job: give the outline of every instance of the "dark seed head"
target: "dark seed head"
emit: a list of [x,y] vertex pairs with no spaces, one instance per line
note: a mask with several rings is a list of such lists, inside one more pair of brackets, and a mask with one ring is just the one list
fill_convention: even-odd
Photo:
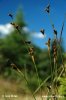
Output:
[[31,41],[25,41],[26,44],[31,44]]
[[55,35],[57,36],[57,30],[53,29],[55,30],[53,30]]
[[10,16],[13,20],[13,15],[10,13],[7,15]]
[[14,26],[15,26],[15,23],[11,22],[10,24]]
[[46,30],[42,29],[40,31],[44,36],[45,31]]
[[50,3],[45,9],[45,10],[48,14],[50,11]]

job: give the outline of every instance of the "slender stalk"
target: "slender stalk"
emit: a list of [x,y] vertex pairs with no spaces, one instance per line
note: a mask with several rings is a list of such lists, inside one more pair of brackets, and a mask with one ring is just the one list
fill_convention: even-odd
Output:
[[63,68],[58,77],[58,80],[61,76],[64,70]]
[[[14,67],[15,67],[20,74],[25,80],[26,81],[28,86],[29,86],[29,82],[28,81],[25,76],[19,68],[15,65]],[[35,100],[36,100],[36,98],[34,94],[32,92],[30,88],[30,86],[29,89],[34,99]]]
[[50,61],[51,71],[51,85],[53,81],[53,76],[52,67],[51,56],[49,51],[49,57]]
[[36,94],[39,90],[47,81],[51,76],[51,75],[47,77],[40,85],[34,92],[33,94]]
[[61,55],[62,64],[65,71],[65,68],[63,58],[61,49],[60,42],[58,45],[60,50],[59,49],[60,52],[60,57]]
[[[51,78],[51,75],[47,77],[40,85],[34,92],[33,94],[36,94],[42,86],[46,83],[49,78]],[[53,75],[55,75],[55,71],[54,69]],[[57,71],[61,69],[59,68],[58,68]],[[54,66],[55,66],[55,65],[54,64]],[[54,81],[53,80],[53,82],[54,82]]]
[[[54,77],[53,84],[54,86],[54,82],[56,81],[56,64],[54,60],[54,69],[53,73],[54,71]],[[54,59],[55,61],[55,58]]]
[[[38,80],[38,83],[40,87],[40,82],[38,72],[37,68],[34,57],[33,55],[32,58],[35,68]],[[41,99],[43,100],[42,96],[42,92],[41,95]],[[41,88],[40,91],[41,93]]]
[[37,68],[34,58],[34,56],[30,56],[32,57],[32,60],[34,64],[37,76],[39,85],[40,85],[39,77]]
[[[36,72],[38,80],[38,83],[40,87],[40,84],[38,72],[37,68],[34,58],[33,54],[32,56],[30,55],[34,64],[34,65]],[[23,42],[25,45],[28,52],[29,54],[29,49],[27,44],[25,42],[21,36]],[[22,33],[18,30],[17,30],[20,35]],[[41,99],[43,100],[43,98]],[[41,97],[42,97],[42,96],[41,95]]]
[[[39,77],[37,68],[34,57],[32,54],[32,56],[30,55],[34,64],[37,76],[39,85],[40,85]],[[22,40],[26,47],[29,54],[29,52],[28,45],[24,42],[23,37]],[[19,32],[19,31],[18,30],[18,32]],[[21,33],[20,32],[20,34],[21,34]]]
[[57,62],[55,68],[56,71],[55,72],[56,76],[55,76],[57,79]]
[[[59,48],[60,54],[62,61],[62,63],[65,71],[65,69],[63,60],[62,53],[60,43],[59,44],[57,43]],[[50,13],[49,15],[50,21],[52,28],[53,30],[54,28],[53,23],[50,17]],[[66,14],[65,16],[64,20],[65,22]],[[64,22],[63,21],[63,23],[64,23]],[[56,38],[57,40],[57,37]]]

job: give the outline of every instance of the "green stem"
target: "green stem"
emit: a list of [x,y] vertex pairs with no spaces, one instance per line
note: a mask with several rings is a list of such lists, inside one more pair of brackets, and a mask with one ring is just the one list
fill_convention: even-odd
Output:
[[47,81],[51,76],[51,75],[47,77],[40,85],[34,92],[33,94],[36,94],[39,90]]
[[[40,87],[40,84],[38,72],[36,64],[34,58],[32,60],[34,64],[37,76],[38,80],[38,83]],[[27,45],[23,39],[22,37],[22,40],[25,45],[28,52],[29,53],[28,45]],[[20,30],[19,32],[18,30],[19,34],[21,34]],[[31,57],[32,57],[32,56],[31,55]]]
[[[40,82],[38,72],[36,64],[34,58],[33,61],[35,68],[38,80],[38,83],[40,87]],[[41,94],[41,99],[43,100],[42,95],[42,91]],[[33,57],[34,57],[34,56],[33,55]],[[41,90],[40,89],[40,91],[41,91]]]
[[58,44],[60,51],[59,49],[60,53],[62,62],[64,70],[65,70],[65,66],[64,65],[62,53],[60,43]]
[[[15,66],[17,69],[17,70],[20,74],[25,80],[26,81],[28,86],[29,86],[29,82],[28,81],[25,76],[19,68],[15,65]],[[36,100],[36,97],[35,96],[32,92],[30,88],[30,86],[29,89],[30,91],[33,96],[34,100]]]
[[51,85],[53,82],[53,78],[52,67],[51,56],[49,52],[49,55],[50,62],[51,70]]

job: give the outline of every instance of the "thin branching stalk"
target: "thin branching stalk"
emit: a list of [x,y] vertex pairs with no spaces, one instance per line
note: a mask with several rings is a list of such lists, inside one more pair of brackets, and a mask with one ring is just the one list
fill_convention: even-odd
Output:
[[[40,85],[34,92],[33,94],[36,94],[39,90],[48,80],[49,79],[51,78],[51,75],[47,77]],[[55,75],[55,71],[54,70],[53,75]],[[57,69],[57,70],[58,71],[60,68]],[[54,80],[53,81],[54,83]]]
[[53,82],[53,77],[52,66],[51,56],[50,52],[49,55],[50,62],[51,70],[51,85]]
[[[36,72],[38,80],[38,84],[40,85],[39,77],[37,67],[35,61],[34,55],[30,55],[32,60],[33,61]],[[29,54],[29,50],[28,46],[23,39],[22,37],[22,40],[26,47]],[[21,33],[20,32],[20,34],[21,34]]]
[[65,68],[63,58],[61,48],[60,42],[58,45],[60,53],[61,58],[64,71],[65,71]]
[[[36,73],[37,74],[38,82],[39,86],[40,86],[40,82],[38,72],[37,67],[35,61],[34,56],[31,56],[35,67]],[[43,100],[42,96],[42,92],[40,88],[41,95],[41,99]]]
[[[39,90],[48,80],[49,79],[51,78],[51,75],[47,77],[40,85],[34,92],[33,94],[36,94]],[[55,71],[54,70],[53,75],[55,75]],[[58,68],[58,70],[59,70],[59,69]]]
[[[37,67],[35,62],[34,55],[30,55],[34,64],[35,70],[36,70],[36,74],[38,79],[38,83],[40,87],[40,82],[38,72]],[[25,42],[23,38],[21,36],[22,40],[22,41],[25,45],[28,52],[29,54],[29,49],[31,48],[28,48],[28,46]],[[21,34],[20,30],[17,29],[18,33]],[[42,100],[43,100],[42,96],[41,95]]]
[[34,56],[32,56],[32,60],[34,64],[37,76],[39,85],[40,85],[40,82],[38,72],[36,64],[34,58]]
[[[58,41],[57,41],[57,44],[59,48],[59,51],[60,51],[60,56],[61,56],[62,64],[63,65],[63,69],[65,71],[65,66],[64,67],[63,56],[62,56],[61,46],[60,43],[58,43]],[[54,29],[54,26],[53,26],[54,25],[52,21],[49,14],[50,21],[53,30]],[[65,14],[64,21],[63,21],[63,25],[64,25],[65,19],[66,18],[66,15]],[[62,34],[60,34],[60,39],[61,39]],[[58,40],[56,36],[56,40]],[[61,30],[63,32],[63,30]],[[60,41],[61,42],[61,41]],[[57,54],[58,54],[58,53]]]
[[[57,81],[57,61],[55,61],[55,60],[59,60],[57,59],[58,55],[58,51],[56,51],[57,53],[56,58],[54,58],[54,67],[55,75],[56,80],[54,81]],[[51,27],[52,25],[52,29],[54,32],[54,25],[50,17],[50,16],[49,14],[50,21]],[[57,34],[54,34],[54,35],[56,42],[57,42]],[[56,85],[56,91],[57,89],[57,83]],[[57,43],[56,43],[56,44],[57,44]]]
[[[30,55],[34,64],[35,70],[36,70],[36,74],[38,79],[38,83],[40,87],[40,82],[38,72],[37,67],[35,61],[34,55]],[[22,40],[26,47],[29,54],[29,48],[31,48],[30,46],[28,49],[28,46],[23,39],[22,37]],[[41,93],[41,99],[43,100],[42,95]],[[18,30],[18,32],[19,32],[19,31]],[[20,32],[20,34],[21,34],[21,33]]]
[[40,85],[34,92],[33,94],[36,94],[39,90],[48,80],[51,76],[51,75],[47,77]]
[[58,77],[58,79],[59,79],[64,71],[64,70],[63,68]]
[[[15,67],[19,73],[25,80],[28,86],[29,86],[29,82],[28,81],[23,73],[15,64],[11,64],[13,68],[14,67]],[[35,100],[36,100],[36,98],[34,94],[32,92],[30,88],[30,86],[29,89],[34,99]]]

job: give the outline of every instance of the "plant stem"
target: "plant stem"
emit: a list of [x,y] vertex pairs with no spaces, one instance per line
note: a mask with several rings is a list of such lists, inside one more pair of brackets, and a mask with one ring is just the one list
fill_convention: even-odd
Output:
[[[15,65],[15,67],[20,74],[25,80],[26,81],[28,86],[29,86],[29,82],[28,81],[25,76],[19,68]],[[34,94],[32,92],[30,88],[30,86],[29,89],[34,99],[35,100],[36,100],[36,98]]]
[[53,82],[53,78],[52,67],[51,56],[49,51],[49,57],[50,61],[51,71],[51,85]]
[[[31,57],[34,64],[37,76],[38,80],[38,83],[40,87],[40,84],[38,72],[36,64],[34,58],[33,54]],[[25,45],[28,52],[29,53],[28,45],[27,45],[23,39],[22,37],[22,40]],[[21,34],[20,30],[19,32],[18,30],[19,34]],[[42,96],[41,95],[41,97],[42,97]]]
[[[40,87],[40,82],[38,72],[37,67],[35,61],[34,56],[30,56],[32,57],[32,60],[34,64],[37,76],[38,80],[38,83]],[[41,99],[43,100],[42,95],[42,91],[41,94]],[[40,90],[41,92],[41,89]]]

